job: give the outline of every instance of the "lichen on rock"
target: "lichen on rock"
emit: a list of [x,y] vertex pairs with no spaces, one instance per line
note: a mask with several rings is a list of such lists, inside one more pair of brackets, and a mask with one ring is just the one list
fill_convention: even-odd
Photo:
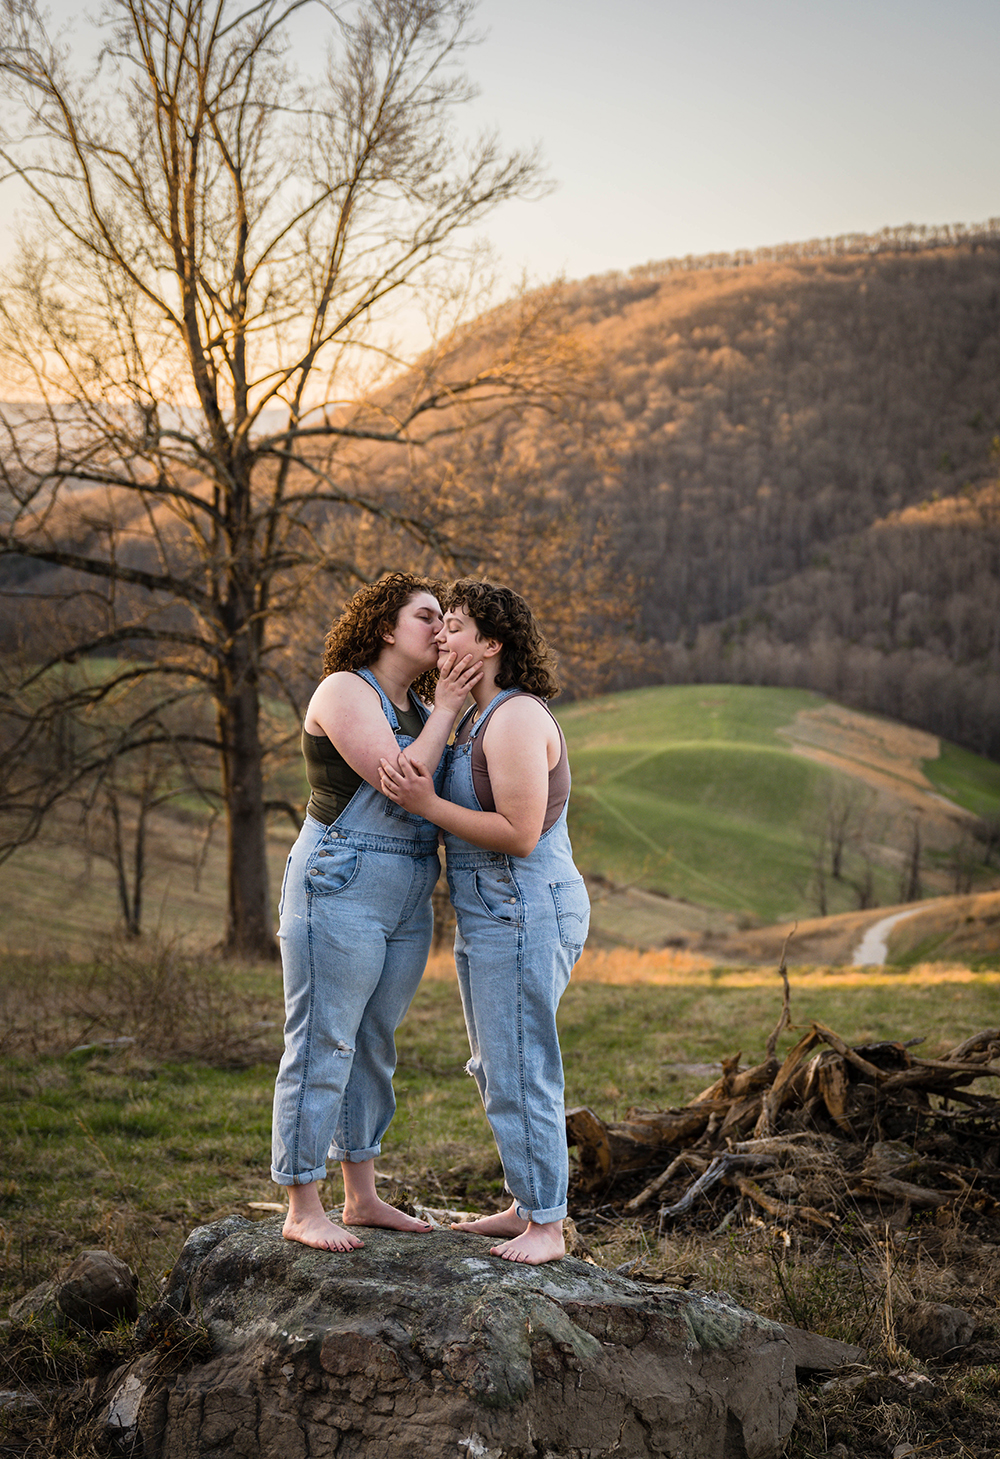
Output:
[[280,1218],[259,1224],[232,1217],[191,1234],[159,1304],[141,1321],[148,1330],[182,1315],[204,1322],[215,1346],[211,1356],[165,1378],[145,1369],[143,1397],[136,1402],[136,1373],[121,1369],[106,1393],[107,1413],[121,1413],[125,1388],[146,1459],[192,1459],[222,1452],[399,1459],[537,1459],[548,1452],[567,1459],[656,1456],[690,1459],[772,1459],[788,1434],[796,1413],[795,1358],[784,1329],[740,1308],[729,1297],[642,1284],[571,1258],[539,1268],[490,1257],[490,1239],[438,1230],[427,1236],[370,1230],[360,1251],[334,1254],[283,1241]]

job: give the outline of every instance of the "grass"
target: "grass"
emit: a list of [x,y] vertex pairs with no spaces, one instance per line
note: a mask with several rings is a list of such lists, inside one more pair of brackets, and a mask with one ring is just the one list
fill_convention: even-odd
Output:
[[953,801],[980,816],[996,818],[1000,812],[1000,764],[986,759],[958,746],[942,741],[938,759],[923,761],[924,772],[936,789]]
[[[40,836],[2,863],[4,894],[0,902],[0,947],[42,949],[57,958],[68,947],[80,958],[118,924],[120,913],[113,863],[87,851],[76,815],[56,812],[50,817]],[[144,931],[157,938],[182,939],[192,951],[221,943],[226,899],[225,833],[221,822],[216,825],[206,854],[204,824],[193,818],[154,813],[147,850],[148,869],[144,892]],[[289,822],[276,819],[268,833],[269,876],[275,902],[289,848],[296,836]]]
[[[0,1138],[7,1157],[0,1185],[0,1239],[6,1260],[0,1290],[7,1303],[86,1246],[109,1246],[137,1269],[146,1301],[192,1226],[278,1195],[268,1178],[270,1103],[280,1042],[280,982],[272,968],[225,969],[161,948],[151,959],[132,948],[80,964],[8,959],[0,985],[7,1034],[0,1056]],[[712,969],[680,954],[587,954],[562,1003],[560,1019],[569,1104],[587,1104],[610,1120],[632,1104],[666,1107],[684,1102],[711,1081],[698,1069],[742,1048],[745,1063],[757,1060],[780,1007],[780,986],[773,972]],[[500,1200],[502,1173],[465,1063],[467,1051],[457,990],[444,957],[435,960],[399,1033],[398,1109],[379,1168],[424,1203],[490,1204]],[[999,976],[956,969],[915,970],[904,975],[822,971],[793,975],[793,1016],[801,1022],[816,1016],[855,1041],[926,1036],[932,1053],[995,1021]],[[336,1200],[337,1178],[332,1176],[327,1195]],[[172,997],[173,1017],[162,1012]]]
[[[0,1143],[6,1155],[0,1183],[0,1302],[4,1307],[88,1247],[110,1248],[140,1275],[140,1306],[148,1305],[191,1228],[279,1196],[268,1177],[270,1105],[279,1046],[280,984],[273,967],[223,966],[170,947],[107,946],[84,963],[9,957],[0,969]],[[568,1104],[587,1104],[606,1120],[622,1116],[631,1104],[665,1107],[685,1102],[712,1081],[709,1067],[741,1048],[746,1063],[758,1061],[781,1007],[781,986],[774,970],[718,968],[686,952],[637,953],[586,953],[560,1007]],[[793,1235],[759,1223],[712,1237],[669,1234],[660,1239],[635,1222],[607,1219],[585,1238],[598,1265],[627,1264],[676,1285],[728,1290],[744,1304],[769,1315],[881,1350],[887,1293],[929,1295],[992,1310],[996,1277],[978,1271],[965,1249],[962,1276],[949,1276],[941,1263],[897,1260],[887,1277],[884,1255],[842,1233],[839,1246],[809,1250]],[[501,1168],[472,1082],[464,1071],[466,1037],[449,957],[435,956],[398,1038],[397,1111],[379,1166],[385,1193],[427,1204],[494,1210],[503,1203]],[[956,966],[923,966],[906,972],[803,969],[792,972],[792,1016],[799,1025],[820,1018],[853,1042],[928,1036],[923,1051],[933,1055],[995,1021],[1000,976]],[[127,1348],[127,1335],[101,1339],[98,1348],[13,1330],[0,1343],[0,1362],[9,1364],[0,1387],[78,1377]],[[954,1396],[956,1433],[999,1411],[994,1374],[979,1368],[964,1374]],[[812,1456],[833,1404],[806,1393],[789,1456]],[[853,1453],[868,1455],[859,1439],[885,1395],[874,1394],[868,1406],[852,1396],[834,1407]],[[334,1174],[322,1193],[329,1206],[342,1196]],[[782,1037],[779,1052],[798,1037],[793,1027]]]
[[[940,807],[919,789],[921,766],[914,764],[912,777],[895,773],[891,722],[851,715],[846,728],[830,715],[799,744],[819,746],[819,758],[798,754],[789,732],[801,714],[817,714],[828,702],[809,692],[735,685],[687,685],[647,688],[568,706],[559,712],[575,776],[569,823],[578,860],[584,871],[767,923],[815,913],[815,866],[826,804],[847,785],[872,806],[863,838],[872,849],[875,905],[898,900],[899,869],[907,847],[915,805],[940,816]],[[940,760],[921,762],[934,789],[981,815],[996,814],[1000,806],[1000,766],[943,743]],[[852,910],[858,896],[849,878],[827,879],[828,912]],[[945,855],[956,832],[947,821],[938,828],[938,859]],[[855,825],[846,855],[851,858],[860,830]],[[821,756],[831,750],[840,756],[834,769]]]
[[[558,711],[569,744],[574,780],[569,822],[581,869],[615,886],[653,891],[641,907],[611,890],[594,908],[595,940],[665,946],[669,938],[697,939],[711,922],[716,931],[817,914],[815,867],[828,797],[847,787],[863,809],[874,795],[867,780],[853,781],[844,766],[878,774],[891,786],[930,779],[939,792],[983,814],[1000,814],[1000,766],[943,743],[940,759],[906,764],[908,778],[893,774],[899,727],[870,716],[854,716],[813,693],[740,685],[660,686],[573,703]],[[54,813],[38,838],[3,863],[5,893],[0,910],[0,947],[71,949],[81,957],[119,918],[112,864],[87,850],[79,821],[68,811]],[[211,832],[201,807],[191,803],[189,815],[157,813],[150,819],[144,929],[165,939],[182,938],[191,950],[218,945],[222,938],[226,883],[224,832],[220,821]],[[900,873],[912,833],[912,806],[897,800],[893,812],[877,808],[864,832],[854,823],[845,854],[847,876],[825,878],[829,912],[836,913],[856,906],[860,837],[872,849],[875,905],[898,901]],[[927,893],[952,891],[949,855],[956,831],[946,816],[934,839],[930,822],[943,816],[940,801],[927,791],[922,802]],[[814,748],[849,743],[850,755],[835,772],[827,763],[795,752],[788,730],[813,715]],[[275,817],[269,829],[270,880],[274,902],[294,830],[286,817]],[[298,760],[284,765],[271,789],[296,802],[305,798]]]

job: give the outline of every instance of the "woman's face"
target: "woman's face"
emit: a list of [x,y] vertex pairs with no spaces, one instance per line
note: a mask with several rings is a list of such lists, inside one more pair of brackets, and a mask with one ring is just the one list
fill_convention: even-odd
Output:
[[455,652],[459,660],[466,654],[471,654],[474,662],[481,662],[484,646],[488,641],[480,635],[475,621],[467,612],[464,606],[458,605],[444,612],[443,623],[437,641],[440,648],[441,660],[450,652]]
[[414,665],[417,674],[422,673],[436,666],[439,652],[438,643],[443,621],[442,611],[436,598],[430,593],[422,591],[413,595],[399,610],[395,626],[386,641],[390,643]]

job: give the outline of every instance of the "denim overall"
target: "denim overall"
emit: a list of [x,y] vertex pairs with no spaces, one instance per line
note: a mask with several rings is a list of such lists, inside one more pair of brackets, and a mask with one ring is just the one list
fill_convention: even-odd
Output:
[[[563,1070],[556,1025],[556,1009],[588,934],[590,907],[584,882],[573,862],[564,806],[558,819],[541,837],[532,853],[522,858],[484,850],[446,832],[447,872],[457,923],[455,958],[472,1057],[466,1067],[476,1080],[500,1155],[506,1180],[521,1219],[544,1223],[562,1219],[567,1211],[568,1158],[565,1126]],[[462,806],[481,811],[472,776],[472,744],[499,705],[522,690],[504,690],[491,701],[466,743],[448,750],[443,796]]]
[[[362,1162],[376,1157],[395,1110],[392,1082],[396,1059],[394,1035],[420,983],[430,945],[432,926],[431,894],[439,873],[438,831],[429,821],[408,813],[364,781],[334,823],[327,826],[308,815],[287,861],[279,909],[279,931],[285,991],[285,1048],[276,1080],[273,1116],[272,1179],[282,1185],[305,1184],[324,1178],[327,1158]],[[371,672],[363,668],[358,675],[376,690],[400,749],[414,742],[400,728],[394,707]],[[416,704],[425,721],[428,709]]]

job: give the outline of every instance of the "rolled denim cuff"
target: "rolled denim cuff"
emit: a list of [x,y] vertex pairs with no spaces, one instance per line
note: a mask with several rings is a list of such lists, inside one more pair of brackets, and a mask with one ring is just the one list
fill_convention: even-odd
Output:
[[566,1203],[556,1207],[532,1211],[519,1201],[515,1201],[516,1214],[520,1219],[538,1224],[544,1224],[562,1220],[566,1217],[568,1208]]
[[274,1183],[284,1186],[307,1185],[325,1179],[327,1174],[325,1165],[311,1171],[295,1174],[290,1174],[278,1171],[275,1167],[271,1166],[271,1178]]
[[328,1158],[339,1162],[362,1163],[372,1160],[381,1154],[381,1143],[367,1149],[347,1151],[337,1145],[331,1145]]

